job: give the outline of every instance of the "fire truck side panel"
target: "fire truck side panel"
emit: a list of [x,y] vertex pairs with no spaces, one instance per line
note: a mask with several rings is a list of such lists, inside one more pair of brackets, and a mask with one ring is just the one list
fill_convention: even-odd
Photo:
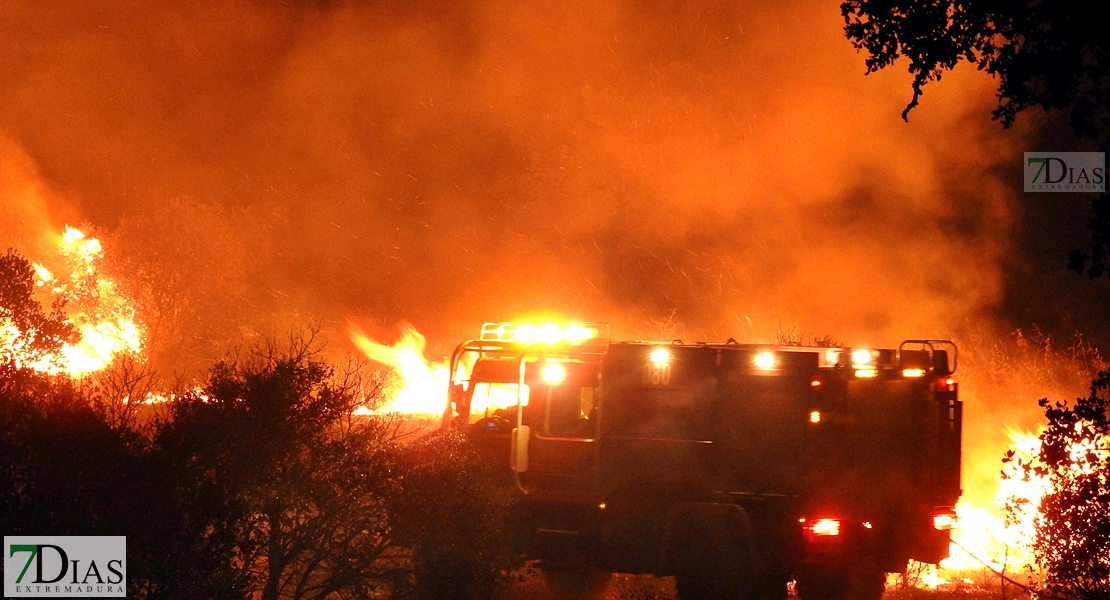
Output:
[[[614,342],[587,356],[563,349],[556,353],[520,347],[478,358],[468,385],[470,396],[481,383],[516,386],[523,358],[527,399],[519,415],[530,431],[527,470],[507,479],[524,491],[529,554],[551,561],[593,564],[614,572],[676,574],[687,583],[702,581],[689,573],[700,563],[740,564],[736,577],[783,583],[791,576],[817,580],[863,564],[868,575],[901,569],[909,557],[934,563],[947,555],[948,531],[933,528],[933,516],[953,506],[958,498],[962,410],[943,350],[875,350],[875,368],[868,374],[843,358],[829,362],[823,350],[732,345]],[[508,471],[509,430],[516,426],[517,410],[514,406],[469,416],[471,437],[480,451]],[[835,519],[840,533],[813,534],[810,523]],[[544,377],[541,371],[556,362],[566,374],[556,381]],[[469,396],[455,403],[464,414],[471,407]]]
[[722,351],[720,392],[715,413],[716,432],[714,438],[719,447],[717,469],[716,490],[720,492],[765,495],[795,495],[799,493],[804,471],[803,459],[804,441],[807,433],[811,391],[810,381],[817,368],[816,356],[811,353],[787,354],[781,357],[775,371],[763,371],[752,368],[751,352]]

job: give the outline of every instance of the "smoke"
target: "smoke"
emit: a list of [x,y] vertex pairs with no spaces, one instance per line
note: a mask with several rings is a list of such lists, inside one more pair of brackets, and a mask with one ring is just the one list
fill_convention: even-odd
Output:
[[65,196],[40,179],[34,162],[18,144],[0,133],[0,241],[5,244],[3,249],[14,247],[28,255],[47,254],[58,242],[60,229],[58,219],[67,215],[76,218],[74,208],[65,200]]
[[674,336],[689,339],[773,340],[775,330],[793,326],[849,343],[943,334],[992,306],[1001,297],[999,259],[1008,252],[1013,187],[997,173],[997,164],[1013,157],[1013,137],[988,120],[993,82],[976,72],[958,72],[930,91],[908,125],[898,118],[909,91],[897,72],[864,77],[861,57],[842,38],[837,4],[830,2],[752,3],[525,2],[296,4],[245,1],[226,3],[69,3],[63,8],[28,2],[5,3],[0,34],[7,44],[0,56],[0,128],[36,162],[42,179],[72,194],[83,215],[101,227],[142,226],[144,211],[182,196],[204,206],[222,206],[246,248],[255,300],[338,324],[348,316],[382,329],[405,318],[443,344],[471,334],[480,321],[546,315],[612,321],[625,336],[647,336],[670,316]]

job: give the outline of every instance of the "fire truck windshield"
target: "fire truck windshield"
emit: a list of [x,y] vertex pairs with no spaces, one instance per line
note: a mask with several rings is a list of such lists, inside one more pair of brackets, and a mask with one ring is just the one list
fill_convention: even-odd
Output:
[[[490,382],[478,382],[473,384],[473,394],[471,398],[469,421],[472,423],[480,419],[493,416],[496,411],[507,409],[515,409],[518,399],[518,383]],[[530,387],[525,384],[520,394],[520,403],[526,407],[529,403]]]

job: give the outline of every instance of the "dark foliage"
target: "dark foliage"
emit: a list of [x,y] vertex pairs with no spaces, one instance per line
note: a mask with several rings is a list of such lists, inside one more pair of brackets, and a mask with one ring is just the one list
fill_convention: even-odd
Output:
[[506,582],[510,571],[519,566],[519,552],[513,536],[515,514],[512,494],[470,447],[462,433],[430,435],[406,447],[401,456],[404,481],[396,508],[398,539],[413,550],[413,591],[419,600],[480,600],[494,598]]
[[913,97],[902,117],[916,106],[927,81],[937,80],[963,59],[1000,78],[999,103],[993,114],[1008,127],[1020,111],[1035,106],[1048,110],[1061,109],[1070,111],[1072,128],[1078,136],[1105,144],[1110,116],[1106,111],[1109,88],[1106,49],[1100,46],[1103,27],[1091,12],[1091,5],[1073,0],[1057,2],[1005,2],[997,0],[977,0],[972,2],[905,0],[847,0],[840,6],[846,21],[845,33],[857,48],[868,52],[867,67],[870,73],[889,66],[902,56],[910,59],[909,70],[914,76]]
[[109,426],[102,413],[86,400],[79,387],[67,377],[44,375],[25,366],[57,352],[64,343],[77,341],[77,334],[56,303],[48,314],[34,298],[33,268],[29,262],[12,249],[0,257],[0,324],[14,325],[21,333],[19,341],[24,344],[16,354],[2,351],[10,341],[0,333],[0,530],[6,534],[73,535],[117,534],[127,529],[126,515],[132,508],[134,446],[135,438],[127,432]]
[[80,393],[71,381],[63,377],[52,377],[33,372],[0,367],[0,529],[9,535],[117,535],[129,529],[128,515],[135,507],[133,469],[136,456],[130,435],[109,426],[105,419]]
[[[1088,225],[1092,235],[1090,247],[1086,250],[1069,250],[1069,268],[1076,272],[1082,274],[1085,270],[1091,279],[1100,278],[1103,274],[1110,273],[1110,265],[1107,261],[1110,257],[1110,196],[1104,193],[1092,202],[1092,215]],[[1101,147],[1105,151],[1106,145]]]
[[[338,376],[331,366],[314,358],[307,342],[295,338],[287,349],[268,348],[244,358],[222,361],[214,368],[204,391],[192,392],[173,404],[171,418],[155,435],[155,455],[163,468],[173,513],[166,516],[174,546],[168,556],[190,556],[202,565],[206,557],[218,557],[220,562],[203,566],[221,575],[216,580],[226,596],[256,595],[262,599],[368,597],[387,585],[394,567],[382,558],[393,548],[387,506],[397,487],[389,421],[371,418],[352,419],[349,413],[361,403],[357,376]],[[171,561],[153,597],[196,597],[196,580],[177,574]]]
[[1041,502],[1034,544],[1035,555],[1046,574],[1041,591],[1048,597],[1094,600],[1110,597],[1110,418],[1110,371],[1103,371],[1092,383],[1089,397],[1076,399],[1075,403],[1040,401],[1048,421],[1047,429],[1040,436],[1041,445],[1038,455],[1027,463],[1015,458],[1013,452],[1008,453],[1003,462],[1017,461],[1024,476],[1047,478],[1049,490]]
[[[938,79],[964,59],[999,79],[998,105],[992,114],[1008,128],[1020,112],[1030,107],[1067,111],[1071,128],[1078,138],[1095,142],[1103,152],[1110,144],[1110,61],[1104,39],[1105,24],[1094,13],[1093,5],[1076,0],[1013,2],[998,0],[845,0],[841,6],[847,36],[856,48],[867,52],[868,73],[887,67],[903,57],[909,60],[913,95],[903,114],[904,119],[918,103],[926,83]],[[1096,279],[1108,270],[1106,261],[1110,247],[1110,196],[1103,194],[1093,201],[1090,228],[1092,237],[1089,249],[1072,251],[1069,255],[1071,269]]]

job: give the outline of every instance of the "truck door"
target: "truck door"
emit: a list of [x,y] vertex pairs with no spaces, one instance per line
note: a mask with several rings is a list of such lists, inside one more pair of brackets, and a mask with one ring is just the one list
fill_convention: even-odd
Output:
[[542,360],[528,365],[526,376],[530,390],[529,404],[524,413],[524,424],[531,427],[532,435],[529,448],[529,470],[522,475],[522,480],[530,491],[573,500],[589,501],[593,499],[596,464],[597,412],[597,366],[570,361]]

